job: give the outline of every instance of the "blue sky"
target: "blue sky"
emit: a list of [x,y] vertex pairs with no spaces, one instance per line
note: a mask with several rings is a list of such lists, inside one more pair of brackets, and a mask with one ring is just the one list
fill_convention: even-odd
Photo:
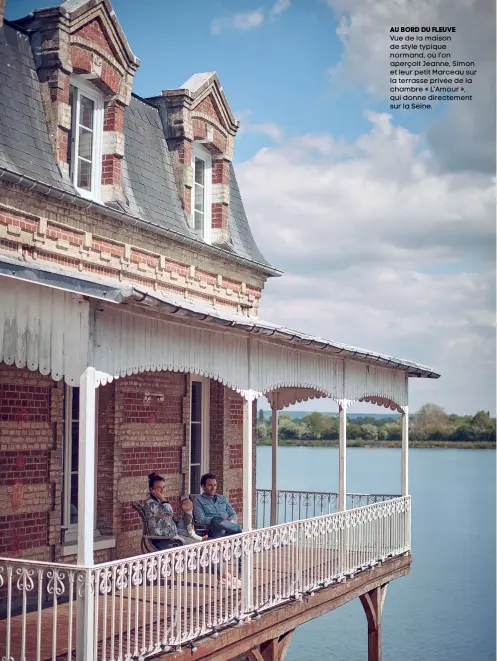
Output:
[[[260,317],[310,333],[429,365],[443,376],[439,381],[414,380],[411,386],[411,411],[431,400],[452,413],[474,413],[477,409],[495,410],[495,7],[486,0],[260,0],[113,0],[113,6],[133,51],[142,61],[134,82],[134,92],[145,97],[179,86],[194,73],[216,70],[232,110],[241,121],[235,149],[237,176],[252,229],[262,253],[286,275],[265,284]],[[450,48],[457,59],[475,61],[478,69],[470,103],[441,104],[435,111],[389,112],[389,25],[455,25],[457,30]],[[6,17],[15,19],[48,4],[50,0],[7,0]],[[317,399],[311,407],[329,411],[331,403]]]
[[[286,137],[309,132],[317,133],[332,130],[335,137],[353,140],[367,129],[368,123],[364,116],[364,108],[386,111],[389,102],[372,97],[362,86],[331,85],[330,69],[340,61],[342,46],[336,32],[338,24],[335,12],[321,0],[298,0],[276,16],[270,17],[275,1],[211,0],[184,0],[174,3],[169,0],[142,0],[139,12],[135,0],[114,0],[112,4],[133,51],[142,62],[134,81],[134,92],[144,97],[158,94],[162,90],[178,86],[196,72],[217,71],[233,111],[242,121],[246,118],[253,124],[274,122],[282,128]],[[219,34],[213,34],[212,24],[217,20],[259,11],[265,17],[261,25],[252,29],[236,29],[221,26]],[[268,143],[268,135],[242,133],[237,144],[236,161],[243,161]],[[49,0],[7,0],[7,18],[14,19],[27,14],[33,9],[50,5]],[[419,128],[427,121],[422,115],[410,114],[403,121],[408,127]]]

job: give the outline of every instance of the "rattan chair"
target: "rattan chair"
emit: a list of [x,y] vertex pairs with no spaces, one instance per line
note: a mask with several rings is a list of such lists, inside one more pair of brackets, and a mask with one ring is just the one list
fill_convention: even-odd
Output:
[[152,553],[156,552],[157,548],[151,543],[154,541],[164,540],[168,542],[167,546],[164,548],[173,548],[183,546],[184,542],[180,539],[163,536],[158,536],[149,534],[148,522],[145,513],[144,505],[138,502],[132,502],[132,507],[140,516],[143,526],[143,530],[141,542],[141,550],[143,554]]

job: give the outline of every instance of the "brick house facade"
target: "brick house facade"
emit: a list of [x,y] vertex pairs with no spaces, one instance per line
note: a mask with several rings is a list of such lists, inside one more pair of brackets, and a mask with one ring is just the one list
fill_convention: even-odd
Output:
[[[19,267],[30,282],[52,286],[55,278],[96,284],[137,285],[162,295],[255,318],[265,280],[279,274],[261,255],[250,232],[232,164],[237,124],[215,73],[196,74],[180,87],[143,100],[132,93],[133,77],[140,62],[132,52],[108,0],[66,0],[60,6],[39,10],[15,22],[3,21],[3,4],[0,11],[0,131],[4,140],[0,149],[0,285],[9,286],[5,276],[19,277]],[[242,516],[243,396],[216,380],[168,370],[148,371],[112,381],[97,390],[95,521],[95,562],[124,557],[140,553],[141,523],[130,503],[146,499],[148,474],[153,470],[165,477],[168,498],[177,511],[181,492],[199,492],[191,477],[209,469],[217,474],[220,488]],[[78,389],[36,369],[18,366],[6,355],[0,367],[0,555],[50,561],[74,562],[78,466]],[[202,384],[201,460],[192,462],[192,387],[196,383]],[[59,331],[64,332],[64,319],[57,319]]]

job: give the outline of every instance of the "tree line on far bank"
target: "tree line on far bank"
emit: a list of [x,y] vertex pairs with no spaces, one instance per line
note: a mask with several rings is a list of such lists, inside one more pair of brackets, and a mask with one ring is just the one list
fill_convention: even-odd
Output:
[[[496,419],[491,417],[488,411],[479,411],[473,416],[461,416],[454,414],[448,414],[439,406],[428,403],[421,407],[417,413],[409,415],[409,441],[437,442],[496,443]],[[301,418],[292,418],[289,414],[280,413],[278,420],[278,440],[327,441],[337,441],[339,436],[339,422],[337,417],[317,412],[313,412]],[[366,441],[401,441],[401,418],[385,416],[380,418],[366,415],[351,418],[350,413],[347,422],[347,439]],[[257,421],[257,442],[263,444],[271,441],[271,418],[264,418],[264,412],[260,409]]]

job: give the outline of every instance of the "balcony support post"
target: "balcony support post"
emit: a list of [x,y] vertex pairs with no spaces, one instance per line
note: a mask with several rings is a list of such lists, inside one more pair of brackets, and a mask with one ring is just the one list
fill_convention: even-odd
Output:
[[[243,511],[243,532],[250,532],[253,528],[253,426],[254,418],[253,414],[254,398],[252,391],[249,390],[246,394],[243,404]],[[245,541],[242,545],[242,608],[245,613],[249,613],[253,607],[253,594],[252,565],[253,555],[251,547],[245,548]]]
[[360,596],[360,599],[367,617],[368,629],[368,661],[382,661],[381,627],[382,613],[388,584],[384,584]]
[[78,506],[78,536],[77,553],[78,563],[86,568],[84,585],[77,598],[77,624],[76,639],[77,661],[93,661],[93,633],[94,629],[93,596],[91,592],[90,577],[90,569],[94,563],[94,498],[95,454],[95,417],[96,383],[95,369],[87,366],[80,379],[79,455]]
[[408,424],[408,406],[404,406],[402,409],[402,456],[401,460],[402,464],[401,473],[401,496],[407,496],[409,492],[408,489],[408,431],[409,433]]
[[339,410],[339,488],[338,511],[345,511],[347,506],[346,499],[346,427],[347,423],[346,416],[346,411],[351,401],[344,399],[338,400]]
[[278,444],[278,393],[275,391],[272,406],[272,466],[271,501],[271,513],[270,522],[271,526],[277,525],[278,521],[278,504],[277,481],[277,466]]

